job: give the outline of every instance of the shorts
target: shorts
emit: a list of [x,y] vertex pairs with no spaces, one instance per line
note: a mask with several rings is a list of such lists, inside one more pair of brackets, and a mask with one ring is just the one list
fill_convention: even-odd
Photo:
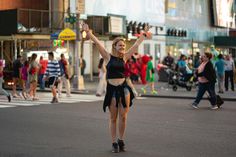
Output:
[[48,80],[49,86],[50,88],[55,87],[59,86],[58,85],[58,77],[49,77],[49,82]]
[[[129,93],[130,94],[129,90],[126,86],[124,89],[124,93],[126,97]],[[118,91],[114,91],[116,92],[113,92],[113,96],[111,97],[116,97],[116,95],[121,96],[120,94],[122,94]]]

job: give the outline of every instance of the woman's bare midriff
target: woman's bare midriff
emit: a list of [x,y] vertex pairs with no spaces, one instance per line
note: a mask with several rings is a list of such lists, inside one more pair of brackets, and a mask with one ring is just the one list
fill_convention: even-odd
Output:
[[108,79],[109,84],[114,85],[112,86],[117,86],[123,84],[125,80],[125,78],[117,78],[115,79]]

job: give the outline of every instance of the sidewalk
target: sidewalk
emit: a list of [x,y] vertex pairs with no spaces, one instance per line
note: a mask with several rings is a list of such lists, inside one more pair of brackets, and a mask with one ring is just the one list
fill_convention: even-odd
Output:
[[[167,84],[167,82],[158,82],[155,84],[155,88],[157,89],[158,94],[153,95],[153,94],[150,93],[150,88],[147,88],[147,93],[145,94],[142,93],[141,88],[144,86],[140,84],[136,84],[134,85],[136,89],[141,95],[143,97],[151,97],[170,98],[177,98],[190,99],[194,99],[197,93],[196,88],[192,88],[192,90],[191,91],[187,91],[185,88],[179,87],[178,87],[177,91],[173,91],[172,88],[172,86]],[[79,93],[96,94],[96,90],[98,83],[98,79],[94,79],[94,81],[90,81],[86,79],[85,80],[85,91],[82,91],[72,90],[73,93]],[[234,92],[230,90],[226,92],[225,92],[222,94],[219,95],[226,101],[236,101],[236,94],[235,90]],[[216,91],[218,91],[218,87],[216,85]],[[206,97],[207,96],[203,97],[206,98]]]

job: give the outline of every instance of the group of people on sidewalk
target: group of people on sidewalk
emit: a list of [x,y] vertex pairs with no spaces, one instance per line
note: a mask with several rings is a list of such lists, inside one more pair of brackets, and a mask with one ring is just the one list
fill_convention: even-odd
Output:
[[[58,103],[58,97],[62,98],[62,89],[64,84],[66,91],[66,96],[69,97],[71,96],[70,79],[68,63],[63,53],[59,61],[54,58],[54,53],[49,51],[48,56],[48,60],[44,60],[41,55],[39,62],[37,60],[37,54],[33,53],[31,57],[23,62],[23,59],[21,55],[18,55],[16,60],[13,63],[13,75],[12,98],[22,98],[26,100],[30,100],[34,101],[39,100],[36,93],[37,89],[38,81],[39,83],[40,89],[44,90],[45,86],[45,81],[47,81],[49,86],[51,89],[53,97],[51,103]],[[10,103],[11,99],[11,94],[6,91],[2,88],[3,78],[3,68],[4,68],[2,59],[0,61],[0,90],[7,98]],[[17,84],[22,91],[19,94],[17,91]]]

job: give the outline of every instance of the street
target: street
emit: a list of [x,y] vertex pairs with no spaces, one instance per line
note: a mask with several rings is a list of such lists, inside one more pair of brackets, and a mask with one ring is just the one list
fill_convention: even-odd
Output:
[[223,157],[234,157],[236,154],[236,115],[235,113],[236,109],[235,102],[225,102],[223,108],[215,111],[209,109],[210,105],[208,101],[202,101],[198,110],[194,110],[188,105],[193,100],[179,99],[151,98],[142,97],[134,101],[134,105],[130,110],[126,135],[126,140],[127,152],[116,154],[111,153],[111,145],[108,124],[108,120],[109,114],[102,111],[102,99],[94,100],[94,96],[90,95],[77,95],[78,99],[81,98],[92,99],[93,101],[85,101],[66,103],[53,104],[45,103],[41,105],[32,106],[10,107],[0,109],[0,122],[1,126],[0,133],[0,157],[68,157],[72,156],[83,157],[107,157],[111,156],[136,157]]

